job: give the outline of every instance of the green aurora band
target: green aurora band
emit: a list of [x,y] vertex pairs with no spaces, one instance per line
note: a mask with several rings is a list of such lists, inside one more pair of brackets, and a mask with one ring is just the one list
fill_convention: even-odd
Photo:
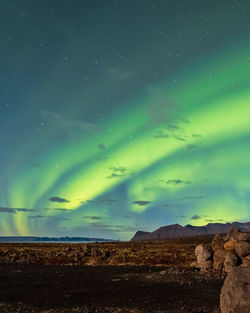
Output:
[[[98,126],[106,131],[93,132],[85,141],[77,142],[62,140],[56,143],[56,149],[51,153],[52,146],[37,156],[33,163],[42,164],[36,167],[23,163],[23,171],[12,173],[5,200],[1,198],[1,206],[32,209],[37,211],[26,212],[18,211],[14,214],[2,213],[0,223],[1,235],[24,235],[41,234],[45,232],[50,222],[54,220],[55,227],[69,233],[71,229],[80,229],[87,236],[89,228],[95,229],[108,221],[115,229],[116,225],[144,225],[146,230],[174,222],[182,224],[204,225],[210,222],[245,221],[250,218],[249,202],[250,198],[249,162],[250,148],[250,57],[248,44],[245,48],[238,49],[229,47],[206,63],[202,68],[198,63],[186,71],[185,75],[177,73],[172,83],[165,81],[144,91],[140,95],[122,104],[123,110],[117,109]],[[119,232],[119,239],[128,239],[135,230],[129,228]],[[60,202],[48,201],[53,195],[68,200]],[[123,196],[117,197],[117,190],[123,189]],[[153,104],[156,108],[155,117],[150,110]],[[29,217],[36,214],[41,214],[41,218],[35,219]],[[98,217],[89,224],[88,216]],[[126,207],[128,212],[120,211],[119,206]],[[97,149],[100,142],[104,145],[104,149]],[[149,201],[140,205],[135,201]],[[153,217],[158,211],[159,218]],[[129,215],[126,221],[124,215]]]

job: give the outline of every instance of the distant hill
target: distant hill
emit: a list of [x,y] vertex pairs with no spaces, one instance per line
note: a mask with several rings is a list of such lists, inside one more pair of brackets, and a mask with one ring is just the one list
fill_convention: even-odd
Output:
[[116,241],[111,239],[98,238],[78,237],[49,237],[21,236],[0,236],[0,243],[6,243],[11,242],[9,243],[14,243],[21,242],[19,243],[30,242],[57,242],[84,242],[107,242]]
[[184,237],[202,235],[206,235],[220,233],[226,233],[233,227],[237,228],[242,231],[250,231],[250,222],[242,223],[236,222],[228,223],[224,224],[220,223],[210,223],[204,226],[194,226],[190,225],[182,226],[178,224],[168,225],[170,226],[164,226],[152,232],[148,232],[138,231],[136,233],[131,240],[132,241],[142,240],[161,239]]
[[146,236],[151,234],[150,232],[138,231],[137,231],[133,238],[132,237],[131,241],[138,240],[143,240]]

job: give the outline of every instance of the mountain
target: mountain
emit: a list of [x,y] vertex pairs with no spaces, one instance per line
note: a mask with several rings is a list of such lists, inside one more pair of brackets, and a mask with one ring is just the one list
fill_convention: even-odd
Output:
[[116,241],[111,239],[98,238],[78,237],[45,237],[25,236],[0,236],[0,243],[18,243],[16,242],[25,243],[35,242],[33,243],[40,242],[76,242],[105,242]]
[[131,240],[132,241],[143,240],[143,238],[152,233],[149,232],[139,231],[138,230]]
[[250,222],[243,223],[237,222],[229,223],[224,224],[220,223],[210,223],[204,226],[194,226],[190,225],[182,226],[178,224],[168,225],[170,226],[164,226],[152,232],[148,232],[138,231],[136,233],[131,240],[132,241],[142,240],[163,239],[170,238],[187,237],[191,236],[204,235],[220,233],[227,233],[230,229],[234,227],[242,231],[250,231]]

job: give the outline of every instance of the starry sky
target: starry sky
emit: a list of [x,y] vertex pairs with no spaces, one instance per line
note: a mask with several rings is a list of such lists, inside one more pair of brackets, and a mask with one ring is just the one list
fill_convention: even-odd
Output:
[[231,1],[163,0],[0,0],[0,231],[0,235],[77,236],[100,237],[127,240],[138,230],[152,231],[161,226],[175,223],[199,225],[215,222],[250,221],[250,3],[246,0]]

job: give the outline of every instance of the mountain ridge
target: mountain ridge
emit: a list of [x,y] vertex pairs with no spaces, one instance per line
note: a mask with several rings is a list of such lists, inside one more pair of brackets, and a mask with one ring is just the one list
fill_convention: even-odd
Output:
[[188,237],[202,235],[207,235],[219,233],[227,233],[230,229],[235,227],[242,231],[250,231],[250,222],[240,223],[242,222],[235,222],[231,223],[209,223],[203,226],[194,226],[189,224],[182,226],[178,224],[174,224],[166,226],[161,227],[152,232],[137,231],[130,241],[149,240],[155,240],[173,238],[184,237]]
[[0,243],[4,243],[21,242],[19,243],[26,242],[35,242],[33,243],[40,242],[106,242],[115,241],[117,240],[100,238],[80,237],[67,237],[69,236],[61,237],[48,237],[28,236],[0,236]]

